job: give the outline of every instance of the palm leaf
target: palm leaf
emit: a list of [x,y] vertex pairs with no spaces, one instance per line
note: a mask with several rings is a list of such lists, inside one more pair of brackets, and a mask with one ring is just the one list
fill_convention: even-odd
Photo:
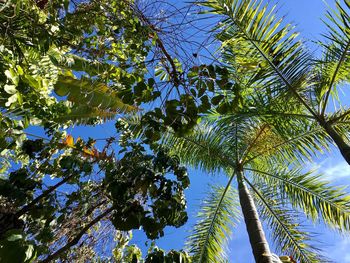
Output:
[[298,169],[291,170],[275,168],[276,172],[266,172],[266,168],[261,170],[247,168],[248,171],[252,171],[256,174],[258,179],[257,182],[261,181],[266,184],[290,202],[294,208],[302,209],[306,215],[314,221],[322,219],[328,225],[341,231],[350,231],[350,196],[341,188],[330,186],[328,182],[322,180],[322,175],[315,175],[311,172],[303,173]]
[[[231,115],[222,116],[220,119],[215,121],[215,125],[220,126],[220,134],[226,134],[229,140],[234,137],[234,126],[231,124],[238,123],[242,124],[243,120],[245,121],[245,126],[249,125],[252,134],[265,123],[266,128],[259,140],[255,141],[255,146],[251,148],[246,157],[245,163],[248,163],[258,158],[277,159],[280,161],[293,161],[297,160],[301,162],[306,159],[310,159],[317,153],[329,148],[330,139],[322,128],[305,118],[295,118],[293,115],[289,117],[284,114],[280,116],[272,116],[272,112],[266,111],[266,115],[262,116],[253,116],[255,109],[252,114],[248,111],[242,114],[238,113]],[[249,131],[245,129],[239,131],[239,141],[243,140],[242,136],[246,137],[244,140],[246,145],[252,142],[254,136],[249,136]]]
[[230,165],[234,157],[230,151],[227,144],[223,138],[222,134],[212,126],[206,124],[202,124],[197,126],[191,134],[183,137],[177,137],[174,133],[170,132],[167,133],[162,140],[163,145],[167,146],[173,154],[175,154],[179,156],[182,162],[209,172],[218,172],[222,169],[229,169]]
[[336,1],[335,5],[336,5],[335,9],[330,8],[326,15],[327,20],[323,20],[329,31],[325,36],[329,43],[321,43],[321,45],[324,49],[324,55],[322,60],[318,61],[318,65],[320,70],[320,84],[317,88],[322,98],[322,113],[325,112],[328,100],[331,94],[336,95],[336,86],[343,81],[349,81],[350,53],[350,17],[349,13],[350,9],[350,3],[348,0],[344,0],[345,6],[340,3],[340,1]]
[[[244,169],[252,171],[261,171],[254,176],[258,191],[266,195],[270,192],[279,194],[279,200],[285,204],[289,203],[296,208],[305,208],[305,214],[315,220],[322,219],[333,227],[337,226],[348,231],[348,223],[342,223],[342,218],[349,218],[344,208],[346,205],[347,197],[338,194],[339,190],[318,182],[315,178],[295,176],[296,172],[284,170],[284,175],[289,173],[289,177],[278,178],[274,171],[277,166],[271,164],[283,158],[276,157],[280,151],[282,156],[290,154],[293,161],[298,156],[295,152],[298,148],[311,143],[310,150],[324,144],[316,142],[320,127],[308,131],[303,134],[299,129],[303,130],[303,127],[295,127],[291,126],[285,130],[291,131],[279,137],[283,139],[278,145],[273,139],[270,144],[276,130],[255,118],[241,119],[217,118],[218,116],[214,114],[206,118],[207,122],[197,126],[193,133],[181,138],[177,137],[171,132],[165,135],[164,142],[175,154],[179,155],[182,161],[207,171],[218,171],[222,169],[229,173],[236,168],[236,155],[244,156],[248,152],[252,153],[244,164]],[[300,215],[293,210],[283,208],[282,203],[275,203],[276,207],[271,205],[267,210],[261,210],[267,223],[272,225],[276,242],[284,253],[289,253],[303,262],[319,262],[318,250],[308,243],[311,236],[296,225],[295,217]],[[271,204],[268,197],[261,205]],[[268,141],[267,146],[273,148],[265,150],[264,141]],[[277,196],[272,196],[270,200],[275,200]],[[270,188],[267,192],[267,184]],[[254,151],[259,153],[254,155]],[[285,164],[281,161],[281,166]],[[299,139],[302,143],[298,144]],[[309,151],[306,147],[305,152]]]
[[266,121],[271,123],[275,134],[277,134],[280,138],[280,143],[273,146],[276,150],[275,157],[279,157],[289,162],[295,160],[301,164],[306,159],[310,160],[319,153],[329,149],[332,142],[331,138],[327,134],[324,129],[315,123],[307,119],[287,118],[280,117],[280,118],[276,117]]
[[48,55],[51,60],[58,68],[72,71],[85,73],[92,77],[102,75],[107,72],[116,71],[121,71],[123,70],[112,65],[107,63],[89,59],[69,53],[64,55],[54,49],[49,49]]
[[267,223],[271,231],[269,232],[272,237],[277,248],[281,254],[287,254],[291,256],[299,262],[304,263],[326,262],[324,258],[320,254],[319,250],[309,243],[312,238],[312,236],[309,231],[303,230],[303,227],[297,219],[302,217],[294,210],[288,209],[279,196],[267,185],[259,185],[260,190],[257,190],[247,179],[246,181],[253,191],[259,210],[259,214],[262,220]]
[[[262,0],[218,0],[214,1],[208,1],[201,4],[209,8],[209,12],[224,16],[222,22],[218,27],[221,31],[218,35],[218,39],[222,42],[224,62],[236,65],[240,63],[236,58],[249,58],[249,63],[256,66],[255,82],[260,84],[260,87],[266,87],[271,91],[285,92],[290,93],[296,98],[314,115],[316,115],[307,103],[307,99],[303,93],[309,85],[310,75],[310,55],[306,52],[302,42],[296,39],[298,34],[294,30],[294,26],[285,23],[282,19],[276,19],[275,5],[271,7]],[[245,50],[242,54],[239,50]],[[242,46],[246,48],[236,48]],[[246,50],[249,50],[248,55]]]
[[62,124],[71,121],[76,124],[83,125],[95,124],[95,123],[100,121],[105,122],[114,119],[115,117],[119,112],[117,111],[102,110],[98,108],[94,107],[90,107],[87,105],[80,105],[76,106],[74,105],[73,107],[69,109],[69,112],[55,118],[54,117],[54,122]]
[[195,225],[188,239],[187,244],[188,249],[193,255],[193,261],[198,263],[211,262],[226,262],[227,258],[226,253],[227,249],[227,245],[229,238],[232,233],[232,229],[235,225],[239,218],[240,213],[237,192],[230,187],[231,181],[233,177],[232,176],[226,187],[221,187],[213,186],[210,192],[204,201],[198,214],[198,221]]

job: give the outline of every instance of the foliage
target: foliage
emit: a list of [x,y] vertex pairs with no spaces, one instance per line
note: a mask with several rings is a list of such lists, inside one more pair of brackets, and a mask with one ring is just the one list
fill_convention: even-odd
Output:
[[[257,1],[247,0],[218,0],[199,3],[206,7],[205,11],[218,16],[221,20],[215,28],[217,33],[216,37],[220,44],[220,51],[222,55],[222,61],[228,67],[231,74],[230,78],[235,81],[233,87],[240,86],[245,98],[244,108],[239,111],[249,117],[253,115],[273,118],[277,116],[276,125],[284,125],[289,122],[291,126],[305,125],[309,127],[319,127],[322,131],[322,144],[330,140],[337,146],[347,162],[350,164],[348,138],[348,124],[346,120],[349,111],[339,98],[338,91],[344,84],[348,83],[348,71],[350,40],[348,27],[350,20],[348,13],[350,6],[348,1],[336,1],[335,9],[329,8],[325,21],[328,31],[325,35],[325,40],[317,42],[323,53],[321,58],[314,57],[308,50],[305,43],[299,39],[294,26],[279,18],[276,12],[276,7],[262,0]],[[331,98],[334,102],[335,107],[329,105]],[[303,147],[309,147],[306,141]],[[232,94],[236,91],[231,88]]]
[[192,262],[190,258],[186,252],[180,252],[172,250],[165,254],[163,250],[156,248],[154,248],[147,256],[145,260],[145,263],[159,262],[164,262],[168,263],[173,262],[181,262],[188,263]]
[[[349,197],[346,192],[321,181],[322,175],[315,175],[311,173],[302,173],[300,163],[288,163],[285,159],[277,158],[274,154],[285,147],[284,141],[279,132],[256,119],[254,123],[245,119],[234,123],[230,125],[230,120],[225,119],[212,121],[210,117],[208,122],[196,128],[192,134],[178,139],[170,131],[165,137],[163,143],[172,147],[172,152],[182,157],[182,161],[191,165],[195,165],[210,173],[221,168],[230,178],[228,188],[233,178],[232,174],[240,168],[244,173],[244,179],[250,187],[252,194],[256,196],[257,204],[263,220],[277,231],[270,232],[274,239],[278,250],[284,254],[290,253],[294,258],[303,262],[311,262],[323,260],[319,251],[311,243],[313,235],[304,229],[298,220],[302,218],[298,212],[302,212],[316,222],[323,220],[327,225],[342,232],[348,232],[347,225],[350,219],[349,210]],[[218,240],[212,239],[209,248],[217,243],[221,243],[228,237],[224,234],[220,234],[221,229],[229,229],[230,221],[218,221],[214,227],[219,229]],[[206,237],[212,235],[211,228],[207,229],[207,234],[200,235],[205,228],[201,225],[200,229],[195,230],[189,240],[196,240],[196,244],[206,244]],[[217,208],[214,204],[206,207],[205,215],[214,214]],[[269,147],[269,143],[277,148],[273,151],[259,150],[261,146]],[[221,200],[232,200],[224,191],[221,196]],[[219,256],[220,250],[212,250],[212,257]],[[206,251],[206,245],[196,249]],[[275,139],[279,138],[280,145],[275,144]],[[287,209],[283,206],[292,207],[294,209]]]
[[[60,243],[69,236],[73,239],[79,236],[85,222],[92,222],[100,215],[106,213],[101,220],[105,217],[111,221],[116,229],[126,231],[142,227],[149,238],[154,239],[163,235],[164,226],[170,225],[178,227],[184,224],[187,220],[186,207],[183,191],[189,183],[185,169],[180,166],[176,158],[169,157],[164,151],[159,150],[153,155],[145,151],[144,147],[134,142],[123,141],[119,160],[114,159],[113,154],[109,152],[107,145],[102,152],[97,152],[93,145],[93,139],[86,142],[79,138],[75,143],[71,136],[67,136],[65,141],[58,143],[53,140],[45,143],[41,140],[27,140],[23,145],[23,154],[30,156],[32,160],[27,165],[12,172],[0,181],[0,192],[5,204],[7,203],[9,212],[16,219],[26,214],[26,219],[22,223],[27,235],[33,236],[40,255],[50,254],[54,255],[59,249],[51,253],[49,243],[54,242]],[[45,188],[46,176],[54,177],[57,183],[52,186]],[[10,225],[9,220],[5,220],[2,229],[10,230],[17,226]],[[59,187],[64,184],[67,189],[65,195],[60,194]],[[168,179],[165,175],[172,173],[176,176],[175,180]],[[72,229],[66,234],[64,229]],[[55,147],[60,144],[61,151]]]
[[224,262],[228,260],[226,253],[228,240],[232,233],[232,229],[236,224],[239,218],[239,215],[237,199],[237,193],[228,184],[226,188],[220,187],[212,187],[211,191],[203,202],[200,211],[197,215],[199,219],[194,227],[190,236],[189,235],[187,246],[189,251],[193,256],[193,260],[196,262]]
[[[245,173],[245,179],[256,199],[263,217],[275,230],[275,239],[281,249],[306,262],[319,259],[309,241],[310,237],[293,219],[294,210],[284,209],[275,194],[280,194],[285,202],[316,222],[322,220],[341,231],[349,231],[348,197],[343,190],[331,187],[310,173],[280,168],[300,165],[305,157],[310,158],[317,152],[328,148],[331,141],[337,145],[346,159],[350,152],[348,141],[348,108],[329,109],[330,98],[337,100],[337,87],[349,81],[349,16],[346,10],[350,3],[346,0],[328,13],[326,24],[330,32],[320,44],[324,51],[322,59],[314,59],[295,35],[293,26],[276,19],[274,10],[260,0],[219,0],[200,3],[223,19],[216,29],[222,57],[219,65],[185,65],[177,52],[171,53],[162,37],[165,30],[152,22],[138,7],[138,1],[96,0],[81,1],[59,0],[44,1],[22,0],[8,0],[0,4],[0,132],[0,255],[4,262],[16,252],[16,258],[22,262],[64,260],[81,262],[90,257],[97,261],[105,260],[95,253],[105,239],[113,249],[113,260],[129,262],[165,262],[218,261],[224,258],[224,245],[237,215],[228,206],[236,207],[234,194],[231,190],[232,174],[240,167]],[[217,188],[199,216],[206,216],[201,225],[197,224],[189,241],[191,256],[183,251],[164,251],[152,245],[144,259],[139,248],[131,243],[127,231],[142,228],[150,240],[162,237],[166,226],[181,227],[187,220],[185,190],[189,185],[189,178],[180,160],[211,172],[224,171],[231,177],[225,190]],[[116,122],[118,136],[99,140],[76,138],[67,134],[66,129],[78,125],[95,125],[135,111],[143,111],[136,125],[120,120]],[[45,134],[34,134],[34,139],[27,139],[28,127],[41,126]],[[202,117],[210,120],[199,125]],[[116,241],[109,240],[114,233]],[[211,110],[216,113],[205,117]]]
[[[124,142],[122,152],[128,150],[124,155],[123,159],[119,160],[117,166],[114,166],[110,163],[106,164],[106,183],[114,206],[116,211],[111,220],[117,229],[125,231],[133,229],[137,229],[142,226],[148,237],[154,239],[163,235],[163,228],[167,225],[178,227],[184,224],[187,220],[187,215],[185,211],[186,205],[183,190],[188,187],[189,183],[186,171],[183,167],[180,167],[177,159],[169,157],[164,151],[159,150],[155,156],[148,155],[143,147],[135,143]],[[178,182],[168,179],[163,175],[167,173],[174,173]],[[147,203],[152,200],[151,205]]]
[[151,245],[148,249],[146,257],[142,259],[142,254],[140,249],[135,245],[128,245],[128,244],[132,237],[132,233],[131,235],[129,231],[129,235],[125,236],[118,237],[119,242],[117,246],[114,251],[114,257],[118,263],[121,262],[130,262],[134,263],[141,262],[147,263],[160,262],[166,262],[166,263],[177,262],[192,263],[192,258],[184,251],[179,251],[171,250],[166,253],[165,251],[157,247],[153,241]]
[[[72,1],[60,0],[35,2],[30,0],[21,1],[11,0],[1,5],[1,48],[0,70],[1,96],[0,131],[1,153],[1,168],[0,191],[2,205],[1,210],[1,239],[5,238],[9,231],[18,230],[23,237],[23,245],[27,237],[32,242],[29,248],[35,248],[35,256],[44,262],[67,257],[76,258],[84,251],[91,254],[100,241],[97,237],[107,225],[124,231],[141,227],[152,240],[163,235],[163,229],[168,225],[179,227],[187,221],[186,206],[183,190],[188,187],[189,181],[185,169],[179,165],[177,158],[167,155],[166,149],[153,151],[140,143],[130,141],[124,135],[116,154],[114,148],[115,138],[106,138],[102,151],[98,150],[93,139],[85,141],[80,138],[75,139],[61,130],[72,124],[95,124],[103,120],[113,119],[116,114],[137,110],[140,104],[154,101],[159,95],[154,80],[146,77],[147,70],[146,57],[154,45],[149,35],[151,28],[140,21],[133,9],[131,1],[91,1],[79,3]],[[31,140],[26,138],[26,128],[38,125],[45,128],[46,138]],[[90,237],[86,243],[80,243],[84,237]],[[7,243],[0,248],[6,249]]]
[[36,253],[34,245],[29,241],[25,240],[21,232],[17,230],[13,230],[8,232],[4,239],[0,241],[0,262],[17,262],[19,263],[24,262],[26,263],[31,262],[36,258]]

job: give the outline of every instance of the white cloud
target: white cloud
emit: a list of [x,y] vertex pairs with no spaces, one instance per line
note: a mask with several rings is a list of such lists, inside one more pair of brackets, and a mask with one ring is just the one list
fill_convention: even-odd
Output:
[[307,166],[308,169],[317,171],[320,173],[324,174],[324,179],[328,181],[337,181],[345,178],[349,178],[350,180],[350,165],[346,162],[345,161],[333,158],[328,158],[328,159],[318,162],[308,163]]
[[350,178],[350,168],[349,164],[344,161],[335,164],[329,163],[326,160],[326,163],[321,165],[320,171],[325,174],[327,180],[338,180],[343,178],[346,177]]

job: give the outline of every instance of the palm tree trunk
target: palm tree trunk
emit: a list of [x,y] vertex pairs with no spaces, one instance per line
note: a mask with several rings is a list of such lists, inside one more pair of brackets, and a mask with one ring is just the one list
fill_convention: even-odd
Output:
[[241,171],[238,171],[237,175],[239,192],[239,197],[242,210],[248,234],[250,242],[253,252],[256,263],[272,263],[272,257],[269,246],[264,233],[257,211],[254,201],[248,189],[243,181],[243,176]]
[[333,140],[334,142],[337,146],[346,162],[350,165],[350,145],[346,143],[342,137],[330,124],[326,123],[323,126],[327,133]]

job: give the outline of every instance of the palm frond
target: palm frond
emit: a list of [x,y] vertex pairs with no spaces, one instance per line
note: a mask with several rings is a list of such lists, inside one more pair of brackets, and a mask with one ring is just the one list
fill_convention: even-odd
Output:
[[245,145],[250,142],[255,137],[248,134],[255,135],[257,127],[264,125],[267,127],[258,141],[255,141],[255,146],[251,148],[244,163],[248,163],[258,158],[263,158],[283,160],[288,162],[296,160],[301,162],[306,159],[310,159],[318,153],[329,148],[331,141],[323,129],[308,119],[302,118],[288,117],[284,115],[278,116],[271,116],[267,111],[265,116],[256,116],[237,113],[236,114],[223,116],[214,123],[221,128],[221,134],[227,134],[228,143],[232,143],[229,138],[234,138],[233,130],[234,126],[231,124],[246,122],[242,126],[242,130],[238,133],[240,142],[245,141]]
[[255,82],[263,85],[259,85],[270,91],[287,92],[295,97],[315,116],[314,110],[307,104],[307,99],[303,93],[309,85],[310,75],[310,55],[306,52],[302,42],[297,40],[297,34],[291,24],[286,24],[283,20],[276,17],[276,6],[271,7],[262,0],[217,0],[213,1],[208,1],[201,4],[209,8],[208,12],[218,14],[223,16],[223,20],[218,27],[221,31],[218,35],[218,39],[222,42],[224,63],[236,65],[241,63],[236,59],[249,58],[249,64],[255,65],[256,70]]
[[[76,72],[80,72],[88,74],[91,77],[97,76],[116,69],[112,65],[103,62],[87,59],[83,57],[72,54],[67,54],[63,55],[52,48],[49,52],[49,56],[51,60],[55,65],[61,69],[72,70]],[[118,68],[119,72],[122,70]]]
[[135,113],[127,114],[117,121],[121,121],[124,125],[127,125],[127,127],[132,133],[135,139],[136,138],[140,138],[144,136],[144,130],[147,126],[147,124],[143,124],[142,121],[142,114],[139,112]]
[[226,187],[213,186],[209,194],[203,202],[199,213],[198,214],[198,221],[195,225],[187,241],[186,245],[188,249],[193,255],[193,261],[198,263],[211,262],[226,262],[227,258],[226,254],[228,241],[232,233],[232,229],[239,220],[240,214],[237,192],[230,187],[230,184],[233,177],[232,177]]
[[344,122],[349,122],[350,114],[350,109],[345,109],[341,108],[340,110],[336,111],[332,114],[330,114],[328,115],[329,119],[329,123],[332,124]]
[[222,134],[215,128],[207,124],[202,124],[197,126],[191,134],[183,137],[177,137],[173,132],[167,132],[162,140],[163,145],[167,146],[170,150],[170,152],[179,156],[182,162],[209,172],[218,172],[222,169],[229,169],[231,163],[232,164],[235,157],[228,146]]
[[328,262],[321,255],[319,250],[309,243],[313,236],[310,232],[303,229],[304,228],[297,219],[302,217],[294,210],[288,209],[278,195],[272,191],[270,187],[266,185],[260,185],[260,190],[257,190],[247,179],[246,181],[253,191],[261,219],[268,225],[271,231],[269,232],[277,248],[281,254],[287,254],[291,256],[299,262],[305,263]]
[[231,149],[233,157],[238,156],[237,160],[241,160],[244,164],[246,160],[249,160],[256,155],[268,157],[275,152],[274,146],[282,142],[279,134],[275,133],[274,129],[270,124],[270,123],[259,116],[254,115],[246,116],[244,113],[243,116],[239,113],[228,115],[216,116],[215,111],[213,114],[208,115],[204,118],[206,122],[214,127],[216,132],[221,135],[228,149]]
[[331,138],[327,134],[324,129],[314,122],[307,119],[285,118],[281,117],[279,118],[272,118],[268,121],[272,124],[274,132],[280,136],[280,143],[273,146],[276,150],[275,155],[279,155],[287,161],[297,160],[301,163],[306,159],[310,160],[318,154],[328,150],[332,142]]
[[350,196],[341,188],[332,186],[327,182],[322,179],[322,175],[314,174],[312,172],[302,173],[300,169],[288,170],[275,168],[276,172],[266,172],[266,169],[259,170],[247,168],[246,170],[253,171],[256,175],[256,182],[261,182],[267,185],[277,193],[281,197],[292,205],[295,209],[302,209],[306,216],[312,219],[314,222],[322,219],[327,225],[340,231],[345,232],[350,230]]
[[343,0],[345,5],[341,5],[340,1],[336,1],[335,5],[336,5],[335,9],[330,8],[326,15],[327,19],[324,22],[329,30],[325,37],[329,42],[320,44],[324,49],[324,55],[322,60],[318,61],[319,68],[321,73],[318,90],[322,99],[322,113],[324,113],[326,109],[328,100],[332,94],[336,96],[336,86],[343,81],[349,81],[350,53],[350,17],[349,13],[350,9],[350,4],[349,0]]

